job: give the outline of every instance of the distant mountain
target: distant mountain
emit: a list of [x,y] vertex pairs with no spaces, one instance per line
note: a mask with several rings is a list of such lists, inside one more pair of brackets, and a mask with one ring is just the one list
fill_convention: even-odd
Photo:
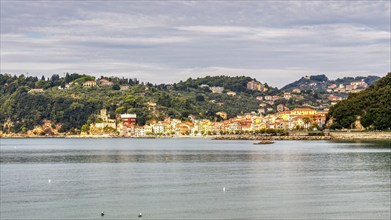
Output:
[[391,72],[384,77],[380,79],[371,86],[359,93],[349,95],[347,99],[342,101],[331,107],[328,116],[330,128],[338,129],[345,128],[362,128],[362,126],[366,128],[381,130],[391,129]]
[[339,85],[342,84],[347,85],[353,82],[362,80],[368,84],[368,85],[372,85],[375,82],[381,78],[377,76],[370,76],[364,77],[360,76],[356,77],[349,77],[339,78],[335,80],[329,80],[327,76],[323,74],[321,75],[315,75],[302,77],[302,78],[281,88],[282,91],[288,91],[297,88],[304,91],[305,90],[313,90],[317,92],[325,92],[328,87],[329,86],[333,84]]

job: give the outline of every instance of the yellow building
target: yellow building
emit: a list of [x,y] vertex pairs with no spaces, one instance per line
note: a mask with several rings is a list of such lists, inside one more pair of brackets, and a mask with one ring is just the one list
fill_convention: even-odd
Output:
[[296,108],[292,110],[291,111],[291,115],[315,115],[317,114],[316,110],[309,108]]

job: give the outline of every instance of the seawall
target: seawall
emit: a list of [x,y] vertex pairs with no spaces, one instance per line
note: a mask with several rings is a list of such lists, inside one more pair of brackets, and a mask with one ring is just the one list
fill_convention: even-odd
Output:
[[328,135],[334,140],[391,140],[391,132],[329,132]]

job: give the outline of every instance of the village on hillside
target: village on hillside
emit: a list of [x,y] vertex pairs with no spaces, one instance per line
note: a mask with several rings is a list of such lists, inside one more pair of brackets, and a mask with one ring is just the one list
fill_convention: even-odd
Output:
[[107,113],[107,109],[102,109],[99,116],[100,120],[96,123],[90,125],[88,129],[83,131],[86,134],[103,134],[109,131],[125,136],[135,136],[140,137],[144,136],[159,135],[167,136],[176,135],[189,135],[193,136],[212,135],[235,134],[239,134],[258,133],[270,129],[296,130],[311,129],[315,130],[320,129],[325,125],[327,112],[321,112],[308,108],[296,108],[292,110],[282,110],[277,113],[264,116],[263,114],[253,112],[238,116],[227,120],[225,112],[218,112],[217,114],[226,120],[219,122],[214,122],[210,120],[202,119],[198,119],[190,114],[189,120],[183,121],[172,118],[167,118],[162,121],[153,121],[143,126],[136,125],[137,114],[122,114],[118,116],[119,120],[113,119],[109,119]]

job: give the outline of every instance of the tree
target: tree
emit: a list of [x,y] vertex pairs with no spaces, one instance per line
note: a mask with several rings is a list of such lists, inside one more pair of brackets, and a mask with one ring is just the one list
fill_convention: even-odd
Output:
[[112,90],[120,90],[120,86],[117,84],[115,84],[112,86]]

